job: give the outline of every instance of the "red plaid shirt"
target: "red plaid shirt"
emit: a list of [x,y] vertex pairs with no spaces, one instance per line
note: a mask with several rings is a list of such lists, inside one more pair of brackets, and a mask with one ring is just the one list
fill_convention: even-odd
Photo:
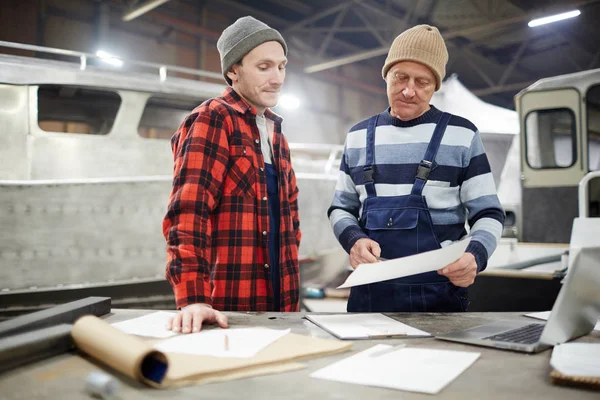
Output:
[[[229,87],[221,97],[208,100],[194,110],[184,121],[171,140],[175,160],[173,185],[166,215],[163,222],[163,233],[167,241],[167,261],[166,276],[173,288],[177,304],[180,308],[192,303],[207,303],[220,310],[269,311],[273,309],[273,294],[270,279],[268,252],[269,220],[265,166],[260,144],[260,136],[255,120],[257,111]],[[301,237],[297,201],[298,191],[287,142],[281,131],[281,118],[267,109],[264,116],[274,122],[273,147],[273,162],[279,174],[280,218],[280,265],[281,311],[299,311],[299,291],[298,248]]]

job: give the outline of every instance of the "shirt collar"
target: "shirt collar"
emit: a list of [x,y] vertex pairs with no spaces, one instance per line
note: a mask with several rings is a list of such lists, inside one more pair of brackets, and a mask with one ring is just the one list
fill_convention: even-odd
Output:
[[[229,87],[224,90],[222,97],[226,103],[239,113],[242,114],[251,113],[249,114],[257,115],[256,108],[252,106],[244,99],[233,89],[233,88]],[[270,119],[277,123],[281,124],[283,120],[282,117],[267,108],[264,113],[265,117]]]

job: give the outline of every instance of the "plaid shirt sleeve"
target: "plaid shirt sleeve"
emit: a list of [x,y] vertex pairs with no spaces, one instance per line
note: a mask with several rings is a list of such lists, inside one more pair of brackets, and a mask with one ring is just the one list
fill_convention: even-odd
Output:
[[211,239],[213,229],[210,216],[218,204],[221,186],[223,182],[229,156],[228,144],[224,117],[204,103],[187,117],[171,140],[175,160],[173,186],[170,197],[167,213],[163,222],[163,233],[167,241],[167,265],[166,276],[173,288],[178,309],[194,303],[212,304],[210,274],[213,256]]

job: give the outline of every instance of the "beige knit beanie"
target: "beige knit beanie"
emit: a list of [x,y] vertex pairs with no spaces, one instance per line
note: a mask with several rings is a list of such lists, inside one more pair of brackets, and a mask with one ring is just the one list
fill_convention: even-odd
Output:
[[395,64],[401,61],[413,61],[421,63],[429,67],[436,77],[436,91],[439,90],[442,81],[445,76],[445,68],[448,61],[448,52],[444,41],[438,29],[435,27],[427,25],[418,25],[405,31],[396,37],[391,46],[382,71],[382,75],[385,81],[387,72]]

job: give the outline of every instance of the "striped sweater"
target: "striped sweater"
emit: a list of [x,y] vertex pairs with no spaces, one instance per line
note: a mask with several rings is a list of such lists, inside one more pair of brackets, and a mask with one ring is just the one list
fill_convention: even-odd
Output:
[[[452,116],[443,138],[432,170],[423,192],[429,206],[435,233],[442,247],[467,235],[466,220],[470,229],[471,242],[466,250],[475,256],[479,271],[483,270],[496,247],[502,232],[504,220],[504,212],[497,197],[495,184],[480,136],[476,128],[469,120],[456,116]],[[391,116],[389,109],[380,114],[375,133],[375,160],[374,179],[377,196],[402,196],[410,194],[418,164],[422,159],[441,113],[432,105],[430,110],[418,118],[405,122]],[[328,215],[336,237],[347,253],[358,239],[368,237],[358,223],[367,194],[364,185],[363,168],[366,162],[366,133],[368,120],[364,120],[351,128],[347,136],[335,193]]]

